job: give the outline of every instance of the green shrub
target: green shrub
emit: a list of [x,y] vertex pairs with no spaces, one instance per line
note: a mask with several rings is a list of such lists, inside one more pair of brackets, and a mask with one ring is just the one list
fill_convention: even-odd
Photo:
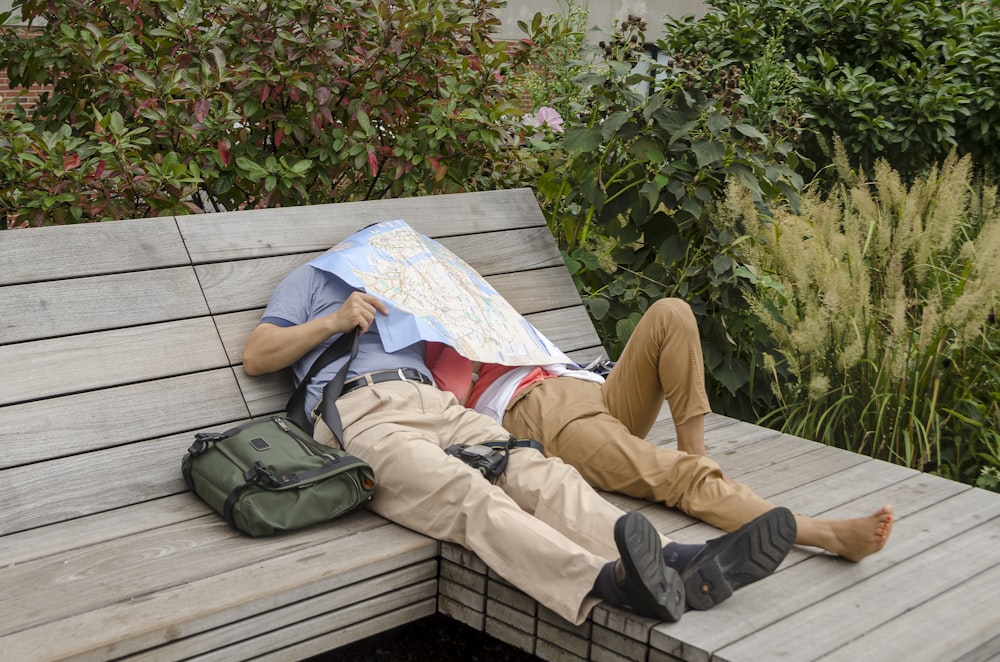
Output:
[[971,154],[976,163],[1000,172],[1000,13],[993,2],[967,2],[888,0],[807,0],[791,3],[774,0],[710,0],[713,10],[700,19],[668,20],[664,48],[683,54],[705,52],[716,62],[735,62],[747,69],[755,63],[770,41],[775,40],[800,77],[791,95],[799,99],[810,126],[820,132],[826,141],[814,146],[809,155],[818,162],[830,159],[819,150],[836,135],[841,136],[856,160],[869,170],[879,157],[887,160],[905,176],[923,173],[955,148],[960,154]]
[[[623,23],[588,71],[576,79],[586,92],[583,104],[566,120],[562,157],[553,159],[537,184],[546,217],[565,250],[567,262],[585,296],[590,312],[613,355],[625,344],[639,318],[651,302],[667,295],[687,299],[699,317],[710,388],[717,407],[734,415],[748,410],[755,386],[752,324],[741,293],[748,284],[740,265],[744,233],[740,227],[715,225],[706,213],[730,180],[748,186],[762,211],[782,195],[792,198],[801,182],[795,172],[797,157],[793,143],[798,130],[790,121],[758,128],[749,120],[750,101],[740,90],[742,73],[738,68],[714,67],[699,59],[659,63],[643,54],[642,22],[634,18]],[[757,393],[770,398],[766,387]]]
[[[404,0],[396,2],[293,0],[266,2],[243,0],[67,0],[56,3],[39,0],[14,0],[13,5],[25,19],[45,18],[44,26],[26,35],[9,27],[0,32],[0,56],[14,85],[39,84],[52,87],[32,109],[7,114],[0,139],[17,147],[4,157],[0,181],[0,212],[13,224],[95,220],[184,211],[186,198],[209,208],[236,209],[400,196],[498,186],[485,166],[507,158],[507,118],[522,113],[506,79],[529,66],[536,48],[529,38],[512,45],[491,40],[500,0]],[[105,144],[111,127],[122,127],[113,148]],[[68,177],[72,182],[53,193],[52,185]],[[558,29],[545,36],[558,40]]]
[[[783,366],[793,378],[774,382],[781,406],[761,420],[791,433],[975,484],[984,467],[1000,469],[1000,330],[994,316],[1000,302],[1000,206],[996,187],[973,182],[971,159],[951,157],[908,187],[884,160],[876,164],[872,181],[850,172],[840,147],[838,184],[826,196],[813,189],[803,197],[800,215],[781,210],[772,221],[756,228],[758,256],[753,260],[759,273],[769,273],[773,279],[759,289],[752,305],[778,342],[778,352],[769,357],[770,366]],[[753,206],[731,202],[742,209],[747,228],[755,227]]]

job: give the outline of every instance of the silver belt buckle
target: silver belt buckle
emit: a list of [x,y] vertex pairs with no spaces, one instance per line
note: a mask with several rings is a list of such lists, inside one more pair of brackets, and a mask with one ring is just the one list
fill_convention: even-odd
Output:
[[405,374],[405,369],[401,368],[397,368],[396,372],[399,378],[399,380],[404,381],[411,381]]

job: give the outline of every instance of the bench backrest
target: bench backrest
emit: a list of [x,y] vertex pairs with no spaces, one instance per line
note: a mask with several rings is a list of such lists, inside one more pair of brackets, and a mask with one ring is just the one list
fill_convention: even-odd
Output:
[[530,189],[146,219],[0,232],[0,457],[0,536],[183,492],[178,464],[194,433],[283,409],[291,384],[286,374],[250,378],[240,365],[243,346],[276,284],[285,274],[371,222],[401,219],[447,246],[485,276],[523,314],[564,351],[579,359],[597,356],[603,349]]

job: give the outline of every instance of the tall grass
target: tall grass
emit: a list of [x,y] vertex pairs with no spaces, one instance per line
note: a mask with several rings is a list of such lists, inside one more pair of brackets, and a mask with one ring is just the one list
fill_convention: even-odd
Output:
[[[834,161],[838,177],[826,193],[814,188],[803,197],[799,213],[779,212],[773,222],[761,223],[741,192],[731,189],[727,203],[729,214],[738,214],[756,240],[750,261],[757,274],[766,274],[750,303],[770,331],[778,349],[764,359],[775,375],[776,410],[762,414],[760,422],[790,433],[969,482],[989,485],[1000,465],[1000,330],[995,317],[1000,299],[1000,210],[996,186],[973,179],[971,160],[952,157],[908,186],[884,161],[876,164],[870,182],[850,169],[841,146]],[[777,380],[777,374],[791,374],[791,379]]]

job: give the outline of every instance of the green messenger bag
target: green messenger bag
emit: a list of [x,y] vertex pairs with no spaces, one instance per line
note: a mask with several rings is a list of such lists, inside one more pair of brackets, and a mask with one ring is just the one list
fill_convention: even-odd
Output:
[[372,468],[362,460],[341,450],[318,443],[286,416],[272,416],[251,421],[220,433],[204,432],[195,435],[195,441],[182,460],[182,473],[189,488],[238,530],[255,537],[300,528],[338,517],[358,508],[371,499],[375,486]]

